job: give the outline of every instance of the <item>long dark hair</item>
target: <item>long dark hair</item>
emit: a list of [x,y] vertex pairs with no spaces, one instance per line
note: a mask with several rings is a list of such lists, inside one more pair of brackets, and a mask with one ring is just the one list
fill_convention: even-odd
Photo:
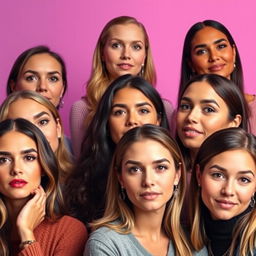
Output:
[[160,121],[160,126],[168,129],[168,123],[163,103],[160,96],[154,87],[149,84],[146,80],[138,76],[133,76],[128,74],[117,78],[107,89],[100,102],[95,115],[86,131],[79,160],[73,173],[69,179],[67,187],[67,201],[69,205],[68,208],[71,209],[71,214],[85,222],[93,220],[103,215],[105,201],[104,197],[106,186],[108,171],[113,153],[116,145],[112,140],[109,132],[108,121],[111,111],[113,98],[116,92],[121,89],[127,87],[135,88],[141,92],[153,103]]
[[[234,119],[238,114],[243,118],[239,126],[240,127],[247,131],[249,130],[248,115],[249,117],[248,110],[248,106],[243,95],[237,86],[235,86],[233,82],[222,76],[214,74],[204,74],[202,75],[198,75],[193,78],[187,82],[182,91],[178,99],[178,104],[179,106],[183,95],[186,90],[192,83],[196,82],[200,82],[204,81],[208,83],[214,90],[223,100],[227,106],[229,110],[229,117],[228,117],[230,121]],[[190,153],[189,149],[184,146],[181,141],[177,134],[176,137],[183,154],[187,168],[191,169],[191,160]]]
[[[207,243],[207,239],[204,227],[204,222],[202,217],[201,206],[202,208],[201,201],[200,188],[199,188],[196,176],[196,169],[198,165],[201,173],[203,172],[205,165],[215,156],[227,151],[240,149],[248,152],[251,156],[256,164],[256,137],[253,135],[240,128],[227,128],[216,132],[211,135],[204,141],[199,150],[195,161],[191,180],[190,193],[194,197],[190,202],[191,241],[194,247],[197,250],[203,247]],[[239,244],[239,250],[236,255],[253,255],[251,251],[255,250],[256,228],[256,211],[255,206],[251,211],[244,215],[237,223],[234,230],[230,250],[230,255],[235,255],[235,251]]]
[[[54,220],[62,216],[65,212],[62,195],[60,188],[59,181],[59,168],[54,154],[48,142],[42,132],[34,125],[30,122],[21,118],[13,120],[9,119],[0,122],[0,137],[7,133],[11,131],[16,131],[25,135],[32,139],[35,143],[37,147],[38,152],[38,156],[39,162],[43,171],[45,175],[41,179],[41,184],[45,191],[46,195],[46,217],[52,220]],[[3,252],[8,252],[8,248],[7,235],[10,223],[9,222],[8,215],[4,200],[2,195],[0,193],[0,255]],[[8,254],[2,254],[7,256]]]
[[194,75],[193,71],[189,63],[191,62],[191,43],[196,33],[207,26],[214,28],[225,34],[231,46],[235,47],[236,49],[236,57],[235,62],[236,66],[233,71],[231,75],[231,79],[234,83],[234,85],[238,86],[242,93],[244,93],[244,85],[242,65],[238,49],[237,48],[234,40],[231,34],[227,28],[224,25],[217,21],[213,20],[204,20],[206,21],[199,22],[194,24],[188,31],[185,38],[183,48],[181,68],[181,73],[179,89],[179,97],[181,93],[181,91],[184,91],[184,87],[187,83]]

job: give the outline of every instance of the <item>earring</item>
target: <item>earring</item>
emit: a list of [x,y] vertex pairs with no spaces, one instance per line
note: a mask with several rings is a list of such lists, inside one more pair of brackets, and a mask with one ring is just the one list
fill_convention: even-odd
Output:
[[61,108],[63,108],[64,105],[64,101],[62,97],[61,96],[60,101],[58,107]]
[[124,187],[121,187],[121,191],[120,198],[124,201],[126,197],[125,192],[125,191]]
[[255,205],[255,197],[254,199],[255,194],[254,193],[252,197],[251,198],[250,205],[253,209]]
[[144,75],[144,62],[141,66],[141,69],[139,74],[142,78]]
[[234,65],[234,70],[236,67],[236,63],[234,63],[233,67]]

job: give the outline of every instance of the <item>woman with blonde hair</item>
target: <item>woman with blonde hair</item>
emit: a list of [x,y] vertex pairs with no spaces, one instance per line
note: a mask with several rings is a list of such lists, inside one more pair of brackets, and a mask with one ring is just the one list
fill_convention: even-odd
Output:
[[24,119],[8,120],[0,122],[0,228],[0,255],[4,256],[15,255],[20,256],[24,255],[33,256],[61,256],[82,255],[83,250],[87,237],[87,232],[85,226],[77,220],[71,217],[64,215],[63,199],[60,188],[59,179],[59,168],[54,154],[50,146],[42,132],[34,125],[30,122]]
[[206,245],[208,249],[208,253],[215,256],[222,255],[237,255],[241,256],[256,255],[256,214],[255,203],[256,181],[256,137],[240,128],[228,128],[217,132],[208,137],[204,142],[199,150],[194,166],[191,182],[191,188],[190,192],[193,196],[190,201],[190,206],[191,214],[190,218],[191,226],[191,240],[194,247],[198,250]]
[[0,108],[0,121],[7,119],[24,118],[36,125],[44,134],[56,156],[58,163],[60,167],[60,174],[63,179],[69,174],[72,168],[71,156],[67,148],[67,144],[64,137],[62,124],[60,116],[56,108],[51,102],[41,95],[35,92],[31,91],[18,91],[9,95],[2,104]]
[[[79,156],[80,152],[81,142],[83,138],[85,128],[87,128],[95,113],[98,103],[109,84],[118,77],[125,74],[140,75],[152,85],[155,86],[156,82],[156,74],[151,51],[148,34],[143,24],[133,17],[125,16],[120,16],[111,20],[106,24],[101,33],[97,42],[93,57],[92,71],[86,89],[86,96],[73,104],[70,115],[71,137],[75,156]],[[173,110],[171,103],[165,100],[164,102],[168,118],[171,118]]]
[[[123,136],[117,145],[113,158],[108,179],[107,192],[107,199],[106,209],[103,217],[92,224],[92,229],[94,230],[89,239],[86,246],[84,255],[192,255],[192,251],[180,224],[180,214],[186,187],[186,179],[183,159],[178,147],[174,140],[170,137],[167,129],[152,125],[145,125],[130,130]],[[200,252],[194,254],[198,255],[204,255],[204,249]]]

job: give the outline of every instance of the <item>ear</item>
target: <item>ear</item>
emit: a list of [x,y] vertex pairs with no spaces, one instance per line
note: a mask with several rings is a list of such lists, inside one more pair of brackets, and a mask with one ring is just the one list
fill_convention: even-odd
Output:
[[118,173],[117,176],[119,182],[121,186],[121,187],[125,187],[124,184],[122,177],[122,174]]
[[237,114],[234,119],[230,122],[229,127],[239,127],[240,123],[241,125],[242,120],[242,116],[239,114]]
[[233,53],[233,62],[235,65],[236,59],[236,47],[233,43],[232,47]]
[[61,138],[62,132],[62,128],[58,117],[56,120],[57,130],[57,134],[58,138]]
[[11,92],[14,92],[16,90],[15,86],[16,88],[16,84],[12,79],[10,82],[10,86]]
[[181,167],[179,167],[179,168],[176,172],[175,174],[174,185],[178,185],[179,183],[179,182],[181,175]]
[[201,186],[201,174],[200,167],[197,163],[196,168],[196,178],[199,186]]
[[63,87],[60,94],[60,101],[62,99],[64,91],[65,85],[63,82]]

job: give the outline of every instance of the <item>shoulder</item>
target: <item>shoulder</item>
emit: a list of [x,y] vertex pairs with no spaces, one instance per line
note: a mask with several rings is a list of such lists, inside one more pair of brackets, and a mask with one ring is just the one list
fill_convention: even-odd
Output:
[[209,255],[208,252],[207,248],[205,246],[199,251],[193,252],[193,255],[198,256],[208,256]]

